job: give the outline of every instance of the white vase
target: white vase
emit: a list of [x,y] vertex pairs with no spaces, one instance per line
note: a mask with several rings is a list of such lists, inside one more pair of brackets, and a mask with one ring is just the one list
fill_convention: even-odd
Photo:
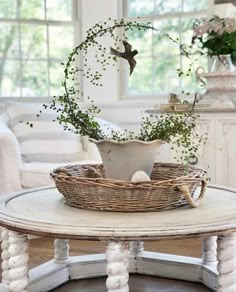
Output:
[[211,69],[211,72],[232,72],[236,71],[236,68],[232,62],[230,53],[226,55],[213,56],[213,61]]
[[90,139],[90,141],[96,144],[101,155],[105,170],[107,178],[130,181],[133,174],[137,171],[144,171],[150,176],[152,171],[153,165],[156,159],[160,147],[164,142],[160,140],[155,140],[148,142],[137,140],[130,140],[122,142],[119,142],[111,140],[100,140]]

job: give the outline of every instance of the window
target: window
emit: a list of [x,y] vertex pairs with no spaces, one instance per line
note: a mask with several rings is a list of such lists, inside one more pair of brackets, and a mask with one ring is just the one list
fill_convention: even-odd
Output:
[[65,61],[69,53],[74,46],[74,36],[79,34],[75,32],[77,16],[75,14],[78,10],[76,6],[76,0],[0,0],[0,97],[13,97],[17,98],[26,97],[49,97],[59,93],[61,89],[61,83],[63,79],[63,67],[60,62]]
[[[149,31],[138,31],[129,33],[127,36],[133,47],[140,52],[136,57],[137,65],[133,74],[129,78],[127,73],[123,85],[123,96],[126,98],[144,96],[155,97],[156,95],[165,96],[169,92],[181,92],[183,87],[185,91],[193,90],[193,84],[190,77],[188,81],[182,80],[178,77],[176,69],[179,68],[183,69],[187,67],[189,62],[186,58],[180,55],[178,45],[176,45],[162,34],[167,33],[174,39],[178,39],[182,44],[190,44],[192,35],[192,26],[195,19],[205,17],[209,14],[210,10],[213,6],[213,1],[209,0],[151,0],[124,0],[124,14],[126,20],[136,20],[139,15],[139,21],[144,22],[150,21],[154,27],[158,29],[160,33]],[[207,65],[207,57],[198,57],[198,61],[202,66]]]

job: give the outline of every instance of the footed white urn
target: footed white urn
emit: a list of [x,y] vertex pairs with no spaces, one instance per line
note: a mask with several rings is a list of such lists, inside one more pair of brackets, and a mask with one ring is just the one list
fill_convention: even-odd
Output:
[[203,100],[203,102],[206,101],[212,105],[212,107],[218,106],[224,108],[230,108],[234,107],[233,100],[236,104],[236,73],[234,65],[225,61],[222,64],[219,60],[215,60],[213,64],[212,72],[207,73],[203,67],[198,67],[195,72],[196,77],[198,81],[203,87],[203,92],[200,94]]

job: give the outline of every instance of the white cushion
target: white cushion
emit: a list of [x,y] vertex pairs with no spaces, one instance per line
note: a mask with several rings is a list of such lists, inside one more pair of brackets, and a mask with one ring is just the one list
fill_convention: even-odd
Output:
[[103,133],[108,137],[111,137],[113,133],[118,133],[123,134],[125,133],[124,130],[114,124],[107,121],[103,119],[96,117],[94,119],[99,125],[102,129]]
[[45,163],[35,162],[27,163],[23,163],[21,169],[21,175],[22,187],[25,188],[33,188],[46,186],[50,185],[54,185],[54,181],[50,179],[50,173],[52,170],[62,166],[68,165],[81,164],[94,164],[101,163],[101,161],[99,160],[85,160],[81,161],[72,163]]
[[[13,103],[7,103],[6,107],[6,111],[9,117],[9,123],[12,130],[16,136],[19,143],[22,157],[22,160],[26,162],[47,162],[51,163],[64,162],[74,162],[85,159],[84,154],[84,150],[81,141],[81,136],[64,130],[62,125],[52,120],[56,120],[57,114],[55,111],[48,109],[44,110],[41,104],[32,104],[12,102]],[[26,122],[32,123],[34,127],[30,127]],[[43,113],[39,114],[42,109]]]

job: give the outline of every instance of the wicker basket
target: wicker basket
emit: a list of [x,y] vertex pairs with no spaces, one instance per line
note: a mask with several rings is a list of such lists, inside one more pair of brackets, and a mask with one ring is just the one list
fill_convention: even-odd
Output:
[[[192,207],[197,207],[202,200],[206,189],[205,174],[203,170],[191,167],[186,170],[182,165],[176,164],[156,163],[154,165],[151,177],[151,181],[141,182],[120,181],[106,178],[102,164],[94,165],[81,165],[61,167],[55,170],[51,173],[51,177],[55,182],[58,189],[65,198],[66,203],[75,207],[86,209],[113,211],[127,211],[131,212],[138,211],[160,211],[179,207],[188,204]],[[196,189],[201,183],[201,190],[198,199],[194,200],[193,196]]]

